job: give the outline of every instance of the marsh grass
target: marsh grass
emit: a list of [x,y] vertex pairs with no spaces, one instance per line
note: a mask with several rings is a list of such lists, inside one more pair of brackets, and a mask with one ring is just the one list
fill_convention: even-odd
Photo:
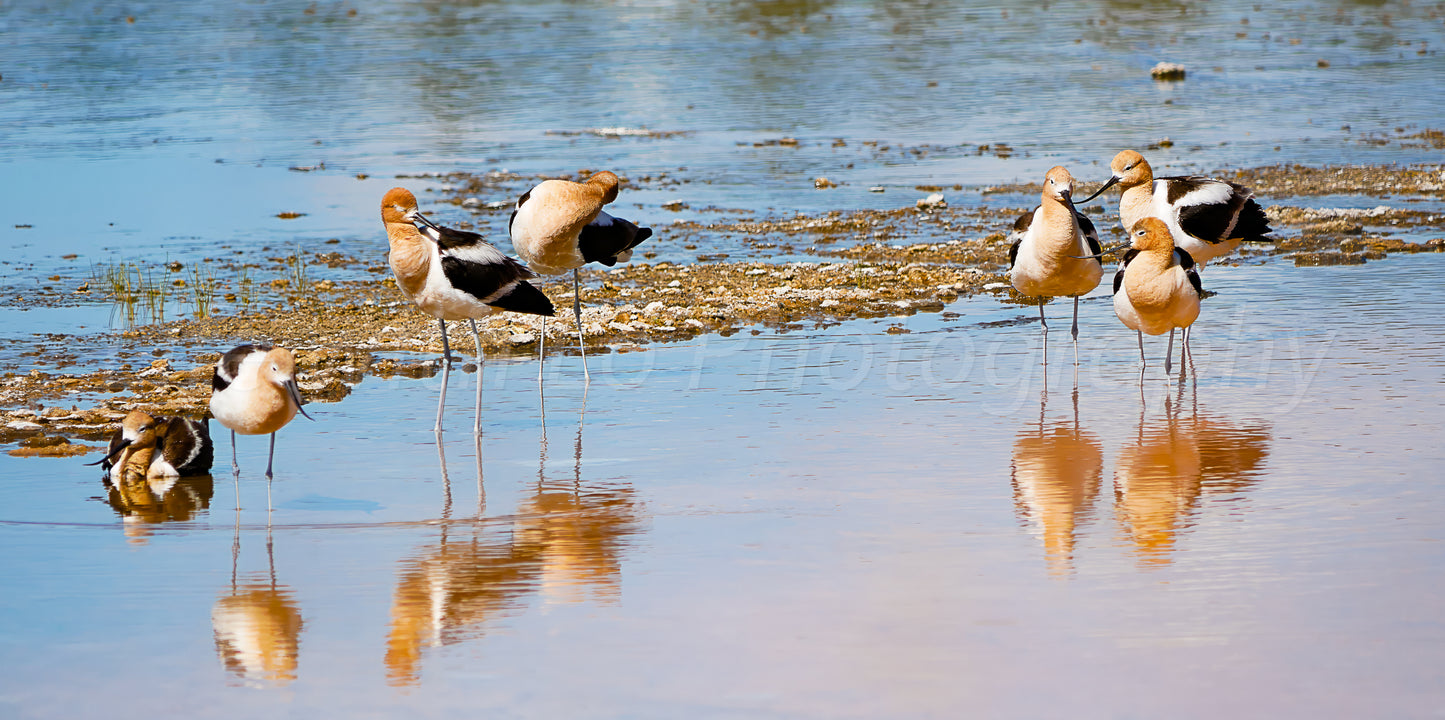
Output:
[[92,283],[108,292],[114,306],[111,322],[115,323],[118,316],[128,327],[138,324],[159,323],[165,321],[169,289],[163,278],[154,270],[132,262],[120,262],[92,267]]
[[298,245],[291,257],[287,258],[286,263],[289,269],[289,279],[292,286],[296,288],[297,294],[293,299],[300,301],[310,301],[315,293],[310,280],[306,258]]
[[195,319],[203,319],[209,317],[214,309],[214,302],[217,291],[217,280],[212,272],[197,265],[191,273],[190,287],[194,314]]

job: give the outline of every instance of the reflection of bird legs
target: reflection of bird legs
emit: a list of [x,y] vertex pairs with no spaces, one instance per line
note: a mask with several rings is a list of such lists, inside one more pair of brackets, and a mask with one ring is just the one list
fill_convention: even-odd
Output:
[[266,541],[268,561],[268,570],[271,590],[274,592],[277,588],[276,575],[274,564],[274,552],[271,521],[268,515],[266,531],[267,531],[267,541]]
[[585,417],[587,390],[584,385],[584,391],[575,442],[574,457],[574,494],[580,490],[580,480],[582,449],[582,436]]
[[237,507],[233,539],[232,556],[231,591],[233,595],[236,593],[237,585],[237,572],[240,547],[240,511]]
[[483,479],[482,438],[481,434],[475,434],[474,439],[475,443],[478,497],[477,516],[478,522],[482,519],[485,513],[486,499],[485,489]]
[[545,481],[545,472],[547,460],[547,451],[548,447],[545,423],[541,428],[541,434],[539,448],[538,490],[541,489]]
[[442,516],[443,520],[449,520],[452,507],[452,499],[451,486],[444,449],[442,433],[439,429],[436,433],[436,443],[443,486],[443,503]]

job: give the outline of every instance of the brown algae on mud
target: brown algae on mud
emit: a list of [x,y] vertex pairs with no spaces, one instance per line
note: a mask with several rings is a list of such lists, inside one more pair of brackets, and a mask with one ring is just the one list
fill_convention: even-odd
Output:
[[[1018,296],[1007,283],[1008,232],[1015,217],[1029,208],[992,208],[930,203],[891,210],[837,211],[779,219],[725,218],[712,223],[684,222],[662,227],[656,242],[704,249],[722,236],[741,237],[761,259],[729,261],[725,254],[700,252],[696,263],[639,262],[610,269],[586,268],[581,299],[589,353],[633,351],[652,343],[682,341],[712,332],[726,336],[757,325],[785,332],[855,319],[937,312],[957,298],[991,291],[1007,302],[1036,305],[1037,300]],[[211,367],[222,351],[238,343],[267,341],[296,350],[301,388],[308,402],[339,402],[366,376],[430,377],[437,372],[441,344],[436,322],[404,300],[384,266],[329,252],[307,258],[315,266],[356,270],[352,279],[309,280],[300,255],[267,259],[285,275],[262,283],[253,304],[227,313],[139,325],[110,336],[46,335],[28,355],[34,369],[0,376],[0,444],[29,443],[17,450],[36,455],[88,452],[86,447],[56,441],[64,436],[103,441],[126,411],[138,408],[160,414],[205,415],[210,389]],[[1242,248],[1222,263],[1257,262],[1266,256],[1289,255],[1296,265],[1354,264],[1396,253],[1437,252],[1445,248],[1445,237],[1413,243],[1392,234],[1392,230],[1440,230],[1445,214],[1380,206],[1372,209],[1305,208],[1276,204],[1267,208],[1279,242]],[[1281,197],[1368,192],[1439,197],[1445,184],[1441,168],[1264,169],[1233,174],[1266,202]],[[540,318],[504,313],[477,322],[486,355],[532,355],[542,330]],[[546,326],[547,344],[558,352],[576,353],[569,281],[536,280],[560,310]],[[80,373],[53,372],[76,362],[58,347],[115,345],[126,344],[113,366]],[[1087,209],[1103,233],[1121,235],[1111,201]],[[453,323],[453,351],[474,352],[461,326]],[[245,273],[248,266],[215,262],[213,272]],[[779,263],[778,256],[812,255],[817,261]],[[475,192],[479,185],[458,183],[457,193]],[[402,352],[421,354],[410,360],[383,355]],[[1009,191],[1037,193],[1037,184]],[[1274,197],[1261,188],[1285,190]]]

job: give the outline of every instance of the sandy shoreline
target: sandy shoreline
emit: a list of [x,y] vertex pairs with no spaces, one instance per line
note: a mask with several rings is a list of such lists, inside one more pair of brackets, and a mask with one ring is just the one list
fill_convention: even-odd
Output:
[[[651,343],[680,341],[711,333],[728,335],[751,326],[796,330],[857,318],[901,316],[941,310],[958,297],[992,292],[1008,302],[1026,303],[1006,285],[1007,229],[1022,208],[995,209],[941,204],[876,211],[838,211],[771,221],[721,215],[713,223],[685,222],[667,226],[666,242],[707,249],[709,237],[744,235],[763,259],[739,261],[701,251],[692,263],[650,262],[641,256],[625,267],[584,270],[582,298],[589,353],[634,351]],[[201,320],[184,319],[100,335],[48,335],[27,353],[36,360],[28,373],[0,367],[0,443],[16,446],[11,454],[72,455],[90,451],[69,439],[101,440],[130,408],[165,414],[203,415],[209,397],[211,365],[222,351],[242,342],[265,340],[296,349],[303,393],[309,402],[337,402],[368,375],[425,377],[435,374],[441,347],[436,322],[408,304],[374,257],[365,262],[332,253],[315,255],[320,264],[368,266],[362,279],[271,283],[272,294],[249,310]],[[1225,264],[1264,262],[1283,255],[1297,265],[1358,264],[1394,253],[1440,252],[1445,245],[1445,214],[1381,206],[1368,210],[1311,209],[1283,203],[1289,198],[1340,195],[1434,199],[1445,197],[1445,169],[1375,167],[1321,168],[1269,167],[1221,176],[1251,187],[1266,206],[1280,241],[1272,246],[1250,246],[1224,260]],[[537,318],[502,313],[479,323],[486,355],[535,355],[540,328]],[[571,283],[544,278],[540,285],[558,307],[558,316],[547,324],[548,352],[576,353]],[[118,344],[129,346],[106,367],[63,373],[83,351]],[[1107,237],[1118,236],[1115,195],[1086,209]],[[457,181],[447,199],[480,212],[503,211],[467,202],[475,183]],[[449,333],[454,351],[475,352],[463,324],[454,323]],[[985,192],[1037,192],[1037,185],[988,187]],[[767,262],[769,257],[816,257],[806,262]],[[418,353],[407,361],[379,356],[399,352]]]

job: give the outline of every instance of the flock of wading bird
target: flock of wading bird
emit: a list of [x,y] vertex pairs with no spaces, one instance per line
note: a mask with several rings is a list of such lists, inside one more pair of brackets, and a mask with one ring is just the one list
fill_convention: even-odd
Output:
[[[1141,154],[1127,149],[1112,158],[1112,177],[1092,195],[1077,203],[1072,198],[1074,178],[1060,165],[1045,175],[1040,206],[1015,221],[1009,273],[1013,286],[1023,295],[1039,298],[1041,329],[1048,336],[1043,307],[1052,296],[1074,298],[1072,333],[1077,365],[1078,299],[1097,287],[1103,275],[1102,257],[1127,247],[1113,282],[1114,311],[1123,324],[1138,333],[1142,371],[1145,366],[1143,335],[1170,334],[1164,372],[1170,374],[1174,331],[1182,328],[1181,359],[1188,350],[1188,333],[1204,295],[1198,269],[1244,242],[1270,242],[1268,220],[1248,189],[1234,183],[1198,176],[1156,177]],[[593,262],[608,266],[630,260],[634,248],[653,234],[651,230],[602,211],[618,197],[619,176],[604,170],[582,182],[548,179],[520,196],[508,222],[512,244],[527,266],[507,256],[478,234],[439,226],[421,214],[412,191],[397,186],[384,195],[380,209],[390,245],[389,261],[399,288],[419,309],[439,320],[445,367],[454,360],[446,332],[446,321],[468,320],[480,363],[483,353],[475,321],[502,310],[542,316],[538,385],[545,344],[545,318],[556,314],[551,300],[527,281],[542,274],[573,273],[573,304],[585,380],[589,380],[580,305],[580,267]],[[214,369],[209,413],[232,433],[232,471],[240,483],[234,435],[271,435],[267,471],[269,501],[276,432],[304,410],[295,377],[295,358],[288,349],[249,343],[225,352]],[[138,409],[125,417],[102,461],[109,482],[119,483],[129,472],[160,479],[210,473],[214,453],[206,421],[179,417],[154,418]],[[1123,187],[1118,215],[1131,241],[1104,251],[1093,223],[1076,208],[1117,183]],[[444,375],[435,428],[440,434],[446,387]],[[481,431],[478,411],[473,431]]]

